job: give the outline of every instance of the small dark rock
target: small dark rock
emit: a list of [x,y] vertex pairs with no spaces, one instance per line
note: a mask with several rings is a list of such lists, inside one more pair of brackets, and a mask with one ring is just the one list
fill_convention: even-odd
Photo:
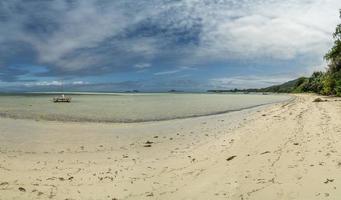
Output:
[[22,192],[26,192],[26,189],[22,187],[19,187],[18,190]]

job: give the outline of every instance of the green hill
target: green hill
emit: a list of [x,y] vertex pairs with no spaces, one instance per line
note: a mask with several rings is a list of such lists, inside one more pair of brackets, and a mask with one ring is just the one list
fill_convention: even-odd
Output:
[[303,77],[302,78],[294,79],[296,80],[289,81],[280,85],[271,86],[266,88],[259,89],[258,92],[268,92],[285,93],[290,93],[296,90],[297,90],[298,85],[302,84],[300,83],[306,81],[307,78]]

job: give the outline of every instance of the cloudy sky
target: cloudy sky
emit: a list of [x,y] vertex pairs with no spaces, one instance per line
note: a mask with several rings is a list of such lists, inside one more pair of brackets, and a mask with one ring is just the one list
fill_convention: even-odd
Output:
[[120,91],[136,89],[144,91],[162,91],[172,89],[193,91],[210,89],[262,87],[287,81],[326,67],[322,57],[332,45],[332,33],[335,27],[340,22],[339,15],[341,0],[167,0],[0,0],[0,91],[43,90],[57,90],[62,83],[68,90],[89,91]]

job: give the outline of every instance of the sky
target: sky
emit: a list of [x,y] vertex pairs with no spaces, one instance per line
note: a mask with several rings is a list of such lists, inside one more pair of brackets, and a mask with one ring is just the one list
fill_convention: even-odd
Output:
[[15,91],[57,91],[63,88],[70,91],[125,91],[129,90],[152,91],[166,91],[171,89],[189,91],[203,91],[209,89],[253,88],[264,87],[285,82],[301,76],[306,76],[316,70],[324,70],[326,66],[323,56],[333,44],[332,32],[340,22],[339,15],[341,0],[166,0],[0,0],[0,92]]

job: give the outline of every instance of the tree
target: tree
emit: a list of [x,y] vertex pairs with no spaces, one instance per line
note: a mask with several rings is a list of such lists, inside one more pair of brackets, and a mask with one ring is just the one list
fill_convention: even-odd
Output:
[[[325,55],[325,59],[328,61],[329,65],[328,64],[329,68],[328,71],[330,71],[332,73],[336,72],[341,70],[341,24],[337,25],[336,29],[333,35],[334,40],[335,38],[334,44],[330,51]],[[340,11],[340,19],[341,17],[341,9]]]
[[[322,82],[323,84],[323,93],[327,95],[336,95],[341,96],[341,24],[337,25],[336,29],[333,35],[334,40],[334,44],[330,51],[326,54],[324,58],[327,60],[328,64],[328,70],[326,73]],[[341,18],[341,9],[340,11],[340,20]]]

